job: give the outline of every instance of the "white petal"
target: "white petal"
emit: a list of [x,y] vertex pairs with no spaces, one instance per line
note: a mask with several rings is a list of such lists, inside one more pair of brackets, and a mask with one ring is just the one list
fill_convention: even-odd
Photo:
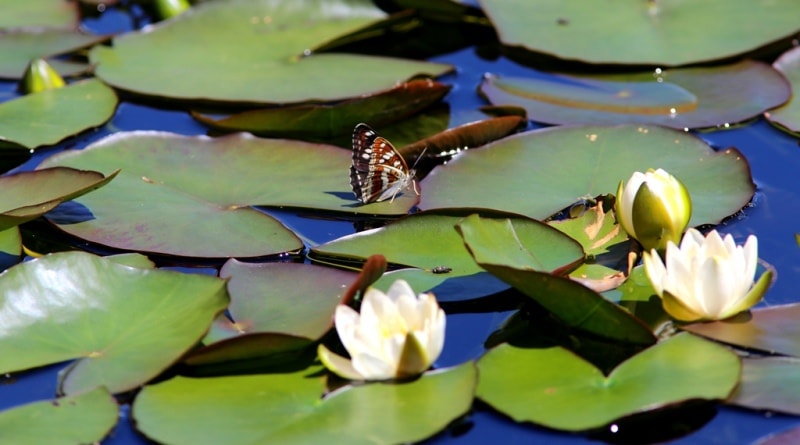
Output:
[[660,257],[655,249],[652,249],[651,252],[644,252],[643,260],[647,276],[657,295],[662,296],[664,288],[663,284],[666,273],[665,267]]
[[738,298],[734,293],[732,278],[733,274],[727,262],[718,258],[709,258],[701,267],[699,276],[704,278],[698,281],[698,292],[702,292],[700,298],[705,308],[705,314],[706,318],[716,318],[727,309],[732,299]]
[[744,276],[748,278],[749,281],[754,281],[758,260],[758,244],[757,237],[753,235],[749,235],[743,248],[744,252],[744,257],[745,263]]
[[351,361],[328,350],[324,345],[320,344],[318,347],[318,356],[325,367],[341,377],[352,380],[363,380],[365,377],[354,368]]
[[367,353],[361,353],[352,357],[352,363],[355,370],[367,380],[381,380],[390,379],[395,376],[396,363],[391,363],[387,362],[381,358]]
[[388,296],[391,300],[396,302],[400,296],[405,295],[416,296],[413,290],[408,283],[404,280],[396,280],[390,287],[387,293]]
[[350,355],[362,349],[361,342],[357,337],[357,333],[360,321],[360,314],[348,306],[344,305],[338,305],[335,310],[334,321],[336,330],[343,345]]

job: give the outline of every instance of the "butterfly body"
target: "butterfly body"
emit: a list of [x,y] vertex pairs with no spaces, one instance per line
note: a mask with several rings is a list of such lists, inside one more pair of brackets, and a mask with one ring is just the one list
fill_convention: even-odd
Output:
[[357,199],[363,203],[377,202],[389,199],[393,200],[397,195],[410,187],[419,195],[415,181],[415,171],[409,168],[403,157],[388,140],[378,135],[368,125],[361,123],[354,128],[353,137],[353,154],[350,172],[350,181],[352,189]]

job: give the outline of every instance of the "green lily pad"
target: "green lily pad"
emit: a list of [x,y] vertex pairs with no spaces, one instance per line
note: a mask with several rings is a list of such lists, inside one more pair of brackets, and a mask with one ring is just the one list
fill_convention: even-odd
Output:
[[[800,3],[793,0],[778,0],[765,4],[744,0],[709,0],[701,2],[649,1],[628,0],[606,4],[601,8],[590,8],[581,0],[547,0],[532,2],[521,0],[481,0],[480,4],[497,29],[500,41],[506,45],[548,54],[564,59],[596,63],[675,66],[731,57],[792,36],[799,30],[796,17],[800,16]],[[747,24],[746,32],[742,28],[743,23]]]
[[597,368],[563,348],[525,349],[503,344],[491,350],[478,361],[479,377],[476,396],[518,422],[528,421],[551,428],[570,431],[581,431],[602,427],[623,417],[697,399],[721,400],[726,398],[736,387],[741,367],[738,357],[723,346],[689,335],[681,334],[653,346],[625,361],[606,376]]
[[[308,256],[313,259],[323,259],[335,262],[358,262],[374,254],[382,254],[391,264],[415,267],[435,276],[442,275],[446,278],[460,277],[480,273],[481,269],[472,259],[456,229],[463,216],[457,216],[420,211],[386,226],[346,236],[311,249]],[[492,222],[511,226],[511,230],[517,230],[519,237],[515,249],[521,244],[532,254],[542,259],[538,266],[549,271],[563,268],[581,259],[582,253],[577,245],[567,237],[539,222],[519,217],[509,221],[508,216],[485,213],[485,217]],[[433,268],[444,267],[450,270],[445,274],[434,274]]]
[[767,357],[765,358],[746,358],[742,360],[742,376],[738,390],[728,403],[747,408],[800,415],[800,359],[785,357]]
[[4,190],[0,198],[0,231],[18,225],[36,218],[48,212],[61,203],[75,198],[104,186],[115,177],[118,172],[113,172],[107,177],[98,172],[77,170],[64,167],[57,167],[48,169],[18,173],[0,177],[0,189]]
[[741,314],[727,320],[705,323],[696,323],[680,327],[690,332],[719,341],[751,349],[756,349],[772,354],[784,354],[800,358],[800,303],[752,309],[749,314]]
[[[795,97],[791,97],[788,102],[781,106],[765,113],[765,117],[772,123],[793,133],[800,133],[800,101]],[[800,91],[800,47],[795,47],[785,53],[773,63],[773,67],[784,75],[790,83],[793,91]]]
[[80,19],[76,2],[65,2],[61,0],[30,0],[23,2],[12,0],[0,0],[0,10],[4,11],[0,18],[0,29],[19,28],[76,28]]
[[637,73],[606,75],[558,75],[524,78],[485,76],[479,91],[494,104],[524,106],[531,120],[551,124],[580,124],[609,125],[625,123],[655,124],[678,129],[708,127],[736,123],[758,116],[766,110],[782,104],[791,97],[791,88],[781,74],[764,63],[746,60],[730,65],[662,70],[655,74],[651,71]]
[[0,104],[0,142],[13,144],[28,149],[32,149],[46,145],[53,145],[69,137],[88,129],[102,125],[112,117],[117,107],[118,99],[113,90],[95,78],[74,83],[62,88],[31,94]]
[[[22,29],[0,33],[0,79],[21,79],[26,67],[30,61],[34,59],[70,53],[99,43],[109,38],[105,36],[100,36],[64,29],[41,29],[35,30]],[[88,69],[86,64],[64,61],[54,59],[47,61],[63,76],[73,75]],[[5,20],[7,6],[0,6],[3,11],[3,16],[0,20]],[[28,2],[14,2],[21,5]],[[57,2],[62,5],[67,2]],[[57,11],[55,7],[50,11]]]
[[350,139],[354,125],[368,118],[370,126],[379,126],[388,124],[414,114],[441,100],[450,91],[450,86],[428,80],[414,80],[395,86],[388,90],[375,93],[333,104],[308,104],[285,107],[276,107],[247,111],[220,119],[215,119],[193,111],[192,116],[202,123],[216,130],[229,131],[247,131],[260,136],[271,137],[284,137],[305,140],[324,141],[346,134]]
[[91,391],[73,396],[64,397],[53,400],[35,402],[0,412],[0,429],[3,442],[9,444],[36,444],[71,445],[79,443],[99,443],[111,430],[117,422],[118,414],[118,404],[105,388],[98,388]]
[[423,191],[419,207],[425,209],[460,207],[490,208],[522,214],[539,219],[545,219],[585,197],[615,193],[619,181],[628,179],[634,171],[644,171],[650,168],[663,168],[681,180],[691,194],[694,210],[690,225],[713,224],[736,212],[749,202],[755,190],[746,158],[737,150],[732,148],[717,152],[697,137],[678,131],[655,126],[620,125],[612,127],[592,126],[570,126],[549,128],[518,134],[461,154],[446,165],[435,168],[420,184]]
[[183,256],[212,258],[231,257],[257,257],[302,249],[301,240],[276,220],[249,206],[257,205],[301,207],[357,213],[368,212],[391,214],[405,213],[418,198],[412,193],[401,194],[395,201],[359,206],[348,186],[348,170],[352,153],[335,147],[288,140],[268,140],[240,134],[214,139],[150,132],[116,133],[83,150],[61,153],[45,160],[41,165],[45,167],[60,165],[108,172],[117,169],[123,170],[109,186],[74,201],[91,214],[78,221],[66,219],[72,209],[68,208],[60,215],[61,206],[47,216],[63,230],[84,239],[116,248]]
[[564,239],[574,244],[571,252],[563,245],[559,250],[565,251],[560,258],[562,266],[555,269],[542,265],[539,250],[532,255],[528,245],[522,245],[515,241],[516,230],[508,224],[502,225],[500,221],[487,221],[474,215],[461,222],[457,227],[476,263],[489,272],[531,298],[570,327],[594,334],[599,337],[633,344],[650,345],[656,341],[650,330],[617,305],[606,300],[600,295],[584,286],[569,279],[553,275],[549,271],[565,273],[582,259],[582,251],[575,241],[552,229],[559,237],[550,235],[553,244],[548,249],[543,233],[529,239],[535,240],[531,247],[542,248],[541,252],[553,252],[556,240],[565,245]]
[[0,335],[0,372],[16,371],[78,358],[60,373],[60,392],[74,394],[103,385],[115,393],[137,387],[157,375],[175,361],[200,339],[216,315],[225,308],[228,302],[224,281],[213,277],[130,267],[86,253],[69,252],[54,254],[15,266],[0,276],[0,326],[4,327]]
[[114,39],[112,48],[98,46],[92,49],[89,60],[97,66],[95,75],[117,88],[139,94],[180,100],[264,104],[277,104],[341,100],[385,90],[418,75],[437,76],[453,69],[449,65],[353,54],[316,54],[310,50],[338,36],[368,25],[385,16],[368,0],[336,0],[295,2],[291,8],[268,0],[223,0],[199,4],[188,13],[144,31],[125,34]]
[[337,443],[360,444],[417,442],[433,435],[453,420],[466,413],[472,404],[476,373],[473,362],[458,367],[427,373],[415,381],[404,383],[377,383],[343,387],[320,400],[325,388],[317,366],[291,373],[196,379],[178,377],[143,389],[134,403],[133,414],[138,429],[151,439],[164,443],[197,445],[226,443],[249,444],[276,443]]

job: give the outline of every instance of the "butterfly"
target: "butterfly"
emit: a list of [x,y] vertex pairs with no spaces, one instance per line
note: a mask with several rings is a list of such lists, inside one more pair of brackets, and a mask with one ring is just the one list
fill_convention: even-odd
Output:
[[388,140],[380,136],[366,124],[360,122],[354,129],[352,138],[353,148],[352,163],[350,169],[350,182],[353,192],[358,200],[363,203],[383,201],[390,198],[392,203],[397,194],[410,187],[419,195],[415,180],[415,169],[409,169],[403,157]]

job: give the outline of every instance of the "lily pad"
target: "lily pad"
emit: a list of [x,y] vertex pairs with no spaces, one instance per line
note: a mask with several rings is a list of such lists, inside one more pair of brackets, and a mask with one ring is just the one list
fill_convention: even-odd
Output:
[[555,75],[524,78],[485,76],[479,91],[495,105],[517,105],[525,108],[531,120],[551,124],[578,124],[611,125],[625,123],[655,124],[678,129],[708,127],[740,122],[757,116],[769,109],[784,103],[791,97],[791,88],[781,74],[764,63],[746,60],[730,65],[662,70],[639,73],[604,75]]
[[19,28],[76,28],[80,19],[78,12],[77,3],[58,0],[30,0],[23,2],[12,0],[0,0],[0,10],[4,11],[0,18],[0,29]]
[[655,126],[620,125],[612,127],[592,126],[569,126],[549,128],[518,134],[461,154],[446,165],[435,168],[420,184],[424,191],[419,206],[425,210],[458,207],[490,208],[522,214],[539,219],[545,219],[584,198],[614,193],[620,180],[627,180],[634,171],[644,171],[650,168],[663,168],[681,180],[691,193],[694,211],[689,225],[713,224],[736,212],[749,202],[755,190],[746,158],[737,150],[732,148],[717,152],[697,137],[678,131]]
[[738,357],[727,348],[691,335],[681,334],[651,347],[624,362],[606,376],[597,368],[563,348],[525,349],[503,344],[489,351],[478,363],[480,377],[476,393],[477,397],[518,422],[527,421],[551,428],[570,431],[581,431],[602,427],[620,418],[696,399],[723,400],[736,388],[741,367]]
[[771,354],[784,354],[800,358],[800,304],[792,304],[752,309],[749,313],[741,314],[727,320],[705,323],[696,323],[680,327],[684,330],[716,340],[746,348],[761,350]]
[[228,291],[231,297],[228,313],[244,332],[276,332],[314,339],[318,339],[331,328],[334,310],[358,274],[349,271],[313,265],[293,263],[245,263],[229,259],[220,272],[220,278],[228,278]]
[[381,91],[419,75],[438,76],[453,69],[449,65],[353,54],[314,54],[312,49],[341,35],[369,25],[386,16],[368,0],[336,0],[295,2],[291,7],[268,0],[224,0],[201,3],[185,14],[142,31],[125,34],[114,39],[112,48],[95,46],[90,53],[90,61],[97,66],[96,75],[114,87],[139,94],[180,100],[259,104],[281,104],[311,101],[336,101]]
[[216,315],[225,308],[228,302],[224,281],[213,277],[130,267],[86,253],[70,252],[54,254],[15,266],[0,276],[0,327],[0,356],[4,357],[0,368],[0,372],[16,371],[78,358],[60,373],[60,392],[68,394],[76,394],[103,385],[113,392],[121,392],[137,387],[157,375],[175,361],[200,339]]
[[[499,221],[487,221],[474,215],[465,219],[457,227],[476,263],[492,274],[531,298],[570,327],[594,334],[601,338],[641,345],[651,345],[656,341],[650,330],[617,305],[606,300],[602,296],[571,280],[551,274],[548,270],[564,273],[582,259],[582,251],[573,240],[563,235],[561,239],[569,240],[574,246],[571,253],[563,246],[562,266],[554,270],[550,267],[543,267],[539,252],[533,255],[518,242],[506,242],[515,239],[516,231],[507,223],[504,228]],[[546,248],[541,235],[529,238],[535,241],[530,247],[542,248],[541,252],[551,252],[555,247]],[[571,255],[571,261],[563,261]],[[554,241],[560,238],[551,235]]]
[[229,131],[247,131],[260,136],[271,137],[284,137],[305,140],[324,141],[346,134],[349,139],[354,125],[368,118],[370,126],[379,126],[388,124],[414,114],[441,100],[450,90],[449,86],[429,80],[415,80],[395,86],[389,90],[375,93],[333,104],[308,104],[285,107],[277,107],[247,111],[220,119],[214,119],[196,112],[191,113],[193,117],[202,123],[216,130]]
[[746,358],[742,360],[742,375],[738,391],[734,395],[728,403],[747,408],[800,415],[800,359],[785,357],[767,357],[765,358]]
[[[66,29],[42,29],[37,30],[21,29],[0,33],[0,79],[21,79],[30,60],[69,53],[97,44],[109,38],[105,36],[99,36]],[[62,76],[72,75],[86,70],[86,64],[68,62],[57,59],[47,60]],[[2,21],[6,18],[7,6],[1,6],[3,13]],[[13,2],[21,5],[29,2]],[[56,11],[56,7],[51,7],[51,11]],[[58,1],[62,5],[67,2]],[[10,0],[5,0],[6,4]]]
[[450,422],[468,411],[472,403],[476,374],[474,364],[470,362],[458,367],[427,373],[415,381],[403,383],[376,383],[342,388],[320,400],[325,388],[317,366],[291,373],[196,379],[178,377],[143,389],[134,403],[133,414],[138,429],[151,439],[164,443],[197,445],[226,443],[249,444],[276,443],[345,443],[350,444],[405,443],[420,441],[443,429]]
[[22,251],[22,242],[21,235],[17,227],[12,227],[4,230],[0,231],[0,270],[4,270],[19,262]]
[[779,40],[789,38],[799,30],[796,17],[800,16],[800,3],[793,0],[776,0],[767,4],[755,3],[749,0],[709,0],[701,2],[648,1],[628,0],[605,4],[603,8],[588,8],[583,0],[548,0],[533,2],[522,0],[480,0],[480,4],[497,29],[500,41],[506,45],[548,54],[564,59],[596,63],[674,66],[726,58],[757,49]]
[[98,172],[77,170],[65,167],[56,167],[36,171],[22,172],[11,175],[0,177],[0,189],[4,190],[0,198],[0,231],[13,227],[36,218],[48,212],[61,203],[77,197],[102,187],[114,178],[118,172],[114,171],[107,177]]
[[[765,117],[772,123],[791,132],[798,134],[800,133],[800,100],[795,97],[791,97],[787,103],[766,113]],[[800,91],[800,47],[795,47],[785,53],[773,63],[773,67],[784,75],[790,83],[793,91]]]
[[[433,269],[444,266],[448,269],[447,278],[460,277],[478,273],[482,271],[472,258],[455,228],[464,217],[420,211],[384,227],[361,232],[334,240],[311,249],[308,257],[339,262],[358,262],[374,254],[381,254],[392,264],[420,268],[435,276]],[[510,219],[505,215],[485,213],[486,220],[507,226],[519,237],[514,247],[524,246],[527,251],[541,260],[538,267],[548,271],[560,269],[580,260],[582,256],[579,246],[556,230],[536,221],[521,217]]]
[[412,192],[399,196],[395,201],[359,206],[349,189],[347,171],[351,161],[351,152],[334,147],[287,140],[268,140],[240,134],[214,139],[153,132],[116,133],[83,150],[61,153],[42,162],[43,168],[58,165],[108,172],[117,169],[123,170],[109,186],[73,201],[84,207],[84,213],[76,222],[73,208],[57,209],[47,216],[64,231],[84,239],[116,248],[193,257],[257,257],[302,249],[302,242],[275,219],[249,206],[254,205],[301,207],[357,213],[368,212],[395,214],[407,212],[417,198]]
[[79,443],[99,443],[111,430],[118,420],[118,405],[105,388],[99,388],[78,395],[64,397],[53,400],[35,402],[0,412],[0,429],[3,442],[10,444],[36,444],[71,445]]
[[62,88],[31,94],[0,104],[0,142],[30,149],[46,145],[53,145],[69,137],[88,129],[102,125],[112,117],[117,107],[118,99],[113,90],[95,78],[74,83]]

